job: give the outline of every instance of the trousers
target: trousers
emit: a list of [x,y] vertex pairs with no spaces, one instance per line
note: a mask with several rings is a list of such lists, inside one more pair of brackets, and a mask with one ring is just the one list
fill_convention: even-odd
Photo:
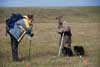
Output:
[[[69,35],[65,33],[64,32],[63,43],[63,47],[71,47],[71,35]],[[62,35],[62,33],[60,38],[59,45],[61,43]]]
[[11,43],[12,55],[13,60],[15,60],[15,61],[19,59],[18,56],[18,42],[10,33]]

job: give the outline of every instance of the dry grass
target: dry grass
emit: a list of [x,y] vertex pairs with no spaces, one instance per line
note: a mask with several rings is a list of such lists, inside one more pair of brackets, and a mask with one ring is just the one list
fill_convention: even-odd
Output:
[[[73,42],[73,46],[76,45],[80,45],[84,46],[86,52],[86,56],[81,59],[77,56],[71,57],[70,60],[71,58],[71,62],[69,65],[69,61],[68,57],[64,57],[61,55],[62,56],[58,58],[54,58],[55,55],[56,57],[58,50],[58,40],[59,36],[56,32],[56,23],[35,23],[35,29],[34,31],[35,35],[32,39],[31,54],[31,61],[28,61],[28,56],[29,42],[27,38],[25,37],[22,41],[19,46],[19,54],[22,59],[23,57],[23,61],[16,63],[11,60],[11,50],[9,42],[9,38],[6,38],[4,34],[0,34],[3,37],[0,37],[0,47],[2,47],[1,50],[1,57],[2,57],[1,59],[2,63],[4,66],[5,67],[25,67],[26,62],[28,65],[29,63],[29,67],[53,67],[51,66],[56,67],[67,67],[65,66],[72,67],[85,67],[84,63],[83,62],[84,58],[85,60],[85,57],[88,63],[88,67],[99,67],[96,65],[99,65],[98,60],[99,62],[99,54],[98,56],[99,52],[99,44],[100,44],[99,42],[100,38],[99,40],[100,32],[98,27],[100,24],[98,23],[71,23],[72,30],[73,36],[72,35]],[[3,25],[3,29],[0,31],[4,33],[4,27]]]

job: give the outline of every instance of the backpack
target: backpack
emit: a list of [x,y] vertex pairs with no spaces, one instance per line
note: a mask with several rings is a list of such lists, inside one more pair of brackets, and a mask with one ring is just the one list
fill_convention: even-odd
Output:
[[6,20],[6,24],[9,29],[13,28],[16,21],[17,21],[23,18],[23,16],[19,13],[15,13],[17,14],[12,14],[12,16],[11,16]]
[[8,32],[9,34],[9,30],[13,28],[14,28],[15,22],[16,22],[24,17],[19,13],[13,13],[15,14],[11,14],[13,15],[11,16],[7,19],[6,20],[6,37]]

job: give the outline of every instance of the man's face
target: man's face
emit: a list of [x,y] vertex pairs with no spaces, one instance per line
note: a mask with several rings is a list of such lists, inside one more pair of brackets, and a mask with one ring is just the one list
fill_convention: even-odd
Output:
[[58,24],[61,25],[63,25],[63,17],[62,16],[58,16],[57,18],[56,16],[56,20],[58,20]]
[[57,19],[60,26],[61,25],[63,24],[62,18],[59,18]]
[[29,18],[28,22],[29,20],[29,24],[32,24],[33,20],[34,19]]
[[56,20],[61,21],[64,19],[61,17],[56,17]]

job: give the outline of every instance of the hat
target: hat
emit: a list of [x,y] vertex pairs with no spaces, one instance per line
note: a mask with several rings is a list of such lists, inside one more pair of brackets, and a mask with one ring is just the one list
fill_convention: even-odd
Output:
[[64,17],[63,16],[60,16],[56,17],[56,19],[60,19]]
[[33,14],[29,14],[27,15],[28,17],[29,18],[33,19]]

